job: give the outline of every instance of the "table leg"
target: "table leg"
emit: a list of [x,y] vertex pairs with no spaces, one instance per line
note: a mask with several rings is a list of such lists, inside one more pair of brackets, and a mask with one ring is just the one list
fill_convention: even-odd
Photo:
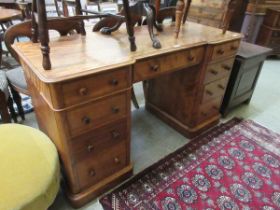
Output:
[[47,20],[45,4],[45,0],[36,0],[37,2],[38,21],[39,35],[40,40],[41,44],[41,49],[43,56],[43,66],[45,70],[50,70],[51,68],[51,64],[49,54],[50,50],[49,45],[49,38]]
[[[82,15],[81,7],[81,3],[80,0],[75,0],[75,5],[76,3],[75,9],[76,15]],[[80,28],[81,32],[82,35],[86,35],[86,30],[85,32],[84,23],[82,19],[80,23],[81,24]]]
[[135,42],[134,30],[134,26],[132,24],[131,15],[129,11],[129,4],[128,0],[123,0],[123,4],[124,12],[126,19],[126,24],[127,32],[129,36],[130,46],[131,51],[136,51],[137,48]]

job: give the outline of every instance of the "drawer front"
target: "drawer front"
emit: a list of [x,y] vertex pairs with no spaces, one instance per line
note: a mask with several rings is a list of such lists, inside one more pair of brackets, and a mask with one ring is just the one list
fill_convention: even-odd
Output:
[[219,111],[222,99],[222,96],[215,98],[207,103],[200,106],[198,114],[198,123],[208,119],[214,116],[219,114]]
[[262,24],[272,27],[276,27],[277,25],[280,26],[280,13],[276,11],[268,9],[265,16],[264,23]]
[[71,145],[75,162],[76,162],[80,161],[88,157],[93,157],[97,155],[100,151],[105,151],[109,148],[118,144],[122,142],[125,142],[128,136],[127,133],[127,129],[126,120],[120,120],[122,121],[115,122],[94,130],[89,133],[72,139]]
[[88,158],[76,164],[76,166],[79,182],[82,189],[98,183],[100,181],[112,175],[123,168],[128,165],[127,161],[127,157],[126,144],[124,143],[120,143],[116,145],[108,148],[108,149],[97,154],[95,158],[94,157]]
[[239,47],[240,41],[238,40],[239,41],[235,41],[221,44],[217,45],[216,44],[213,48],[212,60],[220,59],[229,56],[234,55],[236,54]]
[[111,96],[101,100],[90,103],[67,112],[67,119],[71,136],[76,136],[93,129],[97,127],[97,126],[101,126],[126,116],[127,112],[127,97],[126,93],[122,93],[117,95]]
[[228,77],[221,79],[211,83],[205,86],[203,95],[202,104],[206,103],[211,100],[217,97],[222,96],[223,96],[225,91],[228,79]]
[[118,70],[117,70],[106,73],[99,74],[91,77],[67,82],[62,85],[62,92],[64,100],[65,105],[68,106],[80,103],[81,101],[85,101],[90,99],[112,93],[112,92],[124,89],[130,87],[130,76],[129,78],[130,73],[128,68],[123,68]]
[[152,78],[162,73],[182,68],[192,66],[198,64],[202,61],[204,51],[204,47],[200,47],[192,49],[186,51],[182,51],[164,55],[157,57],[147,59],[137,62],[134,66],[134,82],[142,81],[148,79]]
[[205,84],[209,83],[222,78],[224,77],[228,77],[229,76],[232,69],[233,64],[234,60],[234,58],[232,58],[225,61],[209,65],[206,71],[206,73],[204,83]]

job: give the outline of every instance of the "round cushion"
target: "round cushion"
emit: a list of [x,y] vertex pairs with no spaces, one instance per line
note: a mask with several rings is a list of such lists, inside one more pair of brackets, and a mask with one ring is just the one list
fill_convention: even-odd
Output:
[[59,190],[60,171],[58,154],[55,146],[47,136],[38,130],[23,125],[15,124],[5,124],[0,126],[0,210],[46,210],[53,202]]

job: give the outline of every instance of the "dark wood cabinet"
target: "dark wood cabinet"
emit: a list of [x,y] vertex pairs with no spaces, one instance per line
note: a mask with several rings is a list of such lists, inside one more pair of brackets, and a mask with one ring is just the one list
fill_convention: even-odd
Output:
[[245,103],[249,103],[253,94],[257,81],[263,65],[264,61],[271,51],[270,48],[263,47],[245,42],[241,42],[241,44],[235,60],[226,91],[221,108],[220,110],[223,116],[226,116],[229,111],[233,108],[240,104]]
[[267,9],[267,12],[262,26],[261,27],[259,35],[257,39],[256,43],[262,46],[265,46],[273,49],[272,55],[279,55],[280,53],[280,9]]

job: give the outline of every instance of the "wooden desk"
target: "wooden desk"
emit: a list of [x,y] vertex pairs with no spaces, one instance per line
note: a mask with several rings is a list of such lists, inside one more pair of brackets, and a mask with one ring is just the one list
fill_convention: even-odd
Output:
[[135,53],[130,51],[125,30],[120,30],[109,36],[89,32],[85,38],[79,35],[54,39],[50,43],[52,65],[53,69],[45,72],[41,64],[42,58],[39,44],[29,43],[17,43],[14,47],[21,59],[28,83],[40,128],[53,140],[59,150],[65,173],[68,197],[74,206],[81,206],[126,178],[132,173],[132,166],[130,162],[131,110],[130,94],[133,82],[145,80],[146,105],[149,110],[176,129],[185,135],[191,137],[216,124],[220,119],[219,109],[237,49],[241,38],[240,34],[228,32],[223,35],[221,30],[194,23],[188,22],[183,27],[178,39],[174,39],[174,26],[166,25],[158,37],[162,44],[162,48],[157,50],[151,47],[148,31],[146,27],[135,28],[136,40],[138,49]]

